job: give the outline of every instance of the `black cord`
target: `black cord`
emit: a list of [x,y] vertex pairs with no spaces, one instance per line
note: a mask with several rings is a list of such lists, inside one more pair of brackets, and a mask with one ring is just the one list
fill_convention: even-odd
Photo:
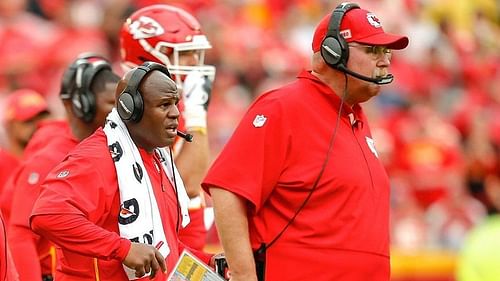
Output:
[[261,253],[273,245],[283,234],[286,230],[294,221],[298,215],[302,210],[312,196],[313,192],[315,191],[320,180],[329,161],[332,149],[333,149],[333,144],[337,134],[337,130],[340,122],[343,104],[345,99],[347,95],[347,75],[344,73],[345,80],[343,94],[341,98],[341,102],[339,108],[335,126],[329,144],[326,157],[322,165],[320,172],[317,177],[312,187],[307,196],[295,213],[294,215],[288,222],[285,226],[267,245],[263,244],[261,246],[258,250]]
[[169,146],[170,158],[172,172],[174,185],[173,183],[173,185],[176,199],[177,206],[177,213],[176,230],[177,234],[179,232],[180,224],[181,211],[180,210],[180,204],[178,196],[178,190],[175,173],[174,165],[172,148],[170,147]]

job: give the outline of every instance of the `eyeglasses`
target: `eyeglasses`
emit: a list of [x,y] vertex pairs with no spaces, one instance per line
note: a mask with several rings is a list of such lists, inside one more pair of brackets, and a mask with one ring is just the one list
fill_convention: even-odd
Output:
[[350,47],[354,47],[363,48],[365,51],[365,53],[372,55],[373,59],[378,59],[383,58],[385,54],[390,59],[392,54],[392,50],[384,46],[377,46],[363,45],[351,43],[347,45]]

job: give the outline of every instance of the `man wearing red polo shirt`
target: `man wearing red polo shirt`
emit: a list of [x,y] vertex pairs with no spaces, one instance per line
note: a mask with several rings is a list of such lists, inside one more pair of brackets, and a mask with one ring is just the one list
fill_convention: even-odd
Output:
[[[127,72],[117,85],[115,93],[115,107],[107,117],[105,126],[84,140],[67,155],[65,159],[50,172],[41,186],[41,192],[34,206],[30,220],[31,226],[34,231],[55,243],[60,249],[61,254],[55,279],[59,281],[71,280],[88,281],[102,280],[111,281],[142,280],[164,280],[174,266],[184,247],[178,240],[178,231],[189,223],[187,207],[189,200],[177,170],[173,164],[172,154],[165,149],[172,145],[177,134],[179,112],[177,105],[179,98],[176,85],[165,66],[155,63],[146,63]],[[195,252],[204,262],[209,263],[212,255]]]
[[389,241],[389,180],[377,153],[367,120],[360,105],[379,93],[380,85],[390,83],[393,78],[388,72],[392,49],[404,49],[408,43],[407,37],[385,33],[378,18],[372,13],[353,3],[344,3],[322,19],[315,31],[313,42],[312,70],[300,73],[295,82],[264,94],[254,102],[203,181],[203,187],[212,194],[217,226],[231,274],[231,281],[250,281],[259,280],[274,281],[311,280],[388,281],[390,276]]
[[15,172],[20,163],[26,146],[37,128],[39,122],[49,117],[49,110],[47,102],[41,94],[30,89],[20,89],[13,92],[7,97],[3,113],[3,124],[6,130],[7,144],[5,148],[0,147],[0,207],[7,225],[10,217],[12,196],[14,187],[8,184],[8,180]]
[[[50,170],[62,161],[68,152],[72,150],[80,141],[89,136],[99,127],[104,125],[105,118],[114,105],[114,90],[119,78],[112,70],[110,64],[105,58],[91,54],[81,54],[68,68],[64,74],[60,93],[67,115],[67,120],[52,120],[42,122],[27,147],[24,160],[15,176],[10,179],[10,185],[15,186],[12,204],[16,211],[11,214],[9,230],[9,241],[13,257],[20,276],[20,281],[41,280],[47,281],[53,278],[55,271],[55,251],[53,246],[46,238],[38,236],[31,231],[29,224],[29,217],[34,204],[40,192],[40,185]],[[82,81],[77,81],[77,77],[82,77]]]

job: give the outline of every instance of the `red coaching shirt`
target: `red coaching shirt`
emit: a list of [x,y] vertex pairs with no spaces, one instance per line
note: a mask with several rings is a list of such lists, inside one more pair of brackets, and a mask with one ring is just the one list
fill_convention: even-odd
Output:
[[[48,240],[33,233],[29,225],[29,219],[34,204],[40,193],[40,184],[51,170],[62,161],[67,153],[76,146],[78,140],[73,137],[69,125],[66,121],[44,121],[35,133],[27,146],[23,161],[16,174],[11,180],[11,184],[15,186],[12,207],[16,211],[11,213],[9,232],[8,236],[13,258],[18,269],[21,280],[38,280],[43,275],[54,274],[55,268],[52,244]],[[40,146],[42,142],[46,146]]]
[[[121,265],[130,248],[130,241],[119,236],[118,219],[120,209],[118,185],[115,166],[109,151],[105,134],[102,129],[98,129],[94,134],[80,143],[48,176],[42,186],[42,191],[32,212],[31,223],[32,228],[58,245],[58,266],[55,279],[59,281],[72,280],[99,280],[122,281],[128,280]],[[177,213],[177,202],[174,191],[166,175],[160,175],[154,166],[155,156],[140,149],[140,153],[151,181],[159,208],[170,253],[166,259],[167,269],[172,269],[183,247],[178,243],[176,231]],[[159,271],[155,280],[163,280],[167,275]],[[207,263],[210,255],[200,257]],[[51,231],[46,231],[39,227],[43,225]],[[143,280],[150,280],[146,276]]]
[[222,152],[213,164],[204,180],[203,187],[214,185],[238,194],[249,201],[250,237],[253,249],[257,249],[261,243],[268,243],[277,236],[307,197],[324,164],[332,134],[336,135],[325,171],[310,199],[291,225],[276,242],[267,250],[266,281],[282,280],[389,280],[389,181],[383,166],[378,157],[366,119],[359,104],[353,107],[343,106],[340,121],[337,128],[337,118],[341,102],[339,97],[326,85],[308,72],[304,71],[298,77],[297,81],[282,88],[267,93],[258,98],[250,108]]

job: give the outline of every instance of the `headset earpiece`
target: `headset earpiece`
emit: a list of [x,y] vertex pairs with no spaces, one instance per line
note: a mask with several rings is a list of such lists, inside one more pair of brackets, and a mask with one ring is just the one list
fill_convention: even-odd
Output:
[[142,81],[148,73],[154,70],[158,70],[165,74],[170,78],[171,78],[170,72],[168,71],[167,67],[158,63],[150,62],[145,62],[140,66],[136,67],[133,72],[127,86],[118,97],[117,102],[117,111],[121,119],[125,122],[139,122],[142,118],[144,110],[144,104],[142,95],[139,90],[140,85]]
[[112,70],[111,66],[107,60],[101,56],[90,53],[86,53],[79,56],[76,61],[72,64],[64,74],[62,81],[60,97],[64,100],[71,100],[73,113],[79,118],[88,123],[92,122],[95,116],[96,110],[96,98],[94,93],[91,88],[92,83],[97,73],[105,69]]
[[94,80],[96,76],[99,72],[103,70],[107,70],[112,71],[110,64],[104,60],[99,60],[94,62],[89,63],[85,70],[82,74],[82,87],[79,89],[80,93],[79,98],[82,105],[82,119],[86,122],[90,122],[95,118],[97,104],[96,103],[96,96],[91,87]]
[[348,51],[344,51],[339,41],[333,37],[327,37],[323,40],[321,50],[321,54],[328,65],[334,67],[343,61],[347,61]]
[[118,99],[117,110],[120,117],[123,121],[139,122],[142,117],[143,111],[143,99],[141,94],[138,89],[143,78],[147,74],[148,70],[141,67],[135,69],[129,81],[129,84],[119,96]]
[[91,113],[95,111],[95,100],[93,92],[89,90],[89,94],[84,87],[83,77],[85,72],[89,72],[90,65],[87,60],[82,62],[78,64],[75,76],[76,90],[71,99],[72,103],[72,109],[74,114],[85,122],[91,122],[93,118],[94,114]]
[[337,69],[341,66],[346,67],[349,55],[349,51],[347,43],[344,38],[340,33],[340,25],[344,16],[349,10],[354,9],[360,8],[358,4],[354,3],[342,3],[336,7],[331,16],[328,24],[328,28],[325,37],[322,42],[320,52],[325,62],[330,66]]

